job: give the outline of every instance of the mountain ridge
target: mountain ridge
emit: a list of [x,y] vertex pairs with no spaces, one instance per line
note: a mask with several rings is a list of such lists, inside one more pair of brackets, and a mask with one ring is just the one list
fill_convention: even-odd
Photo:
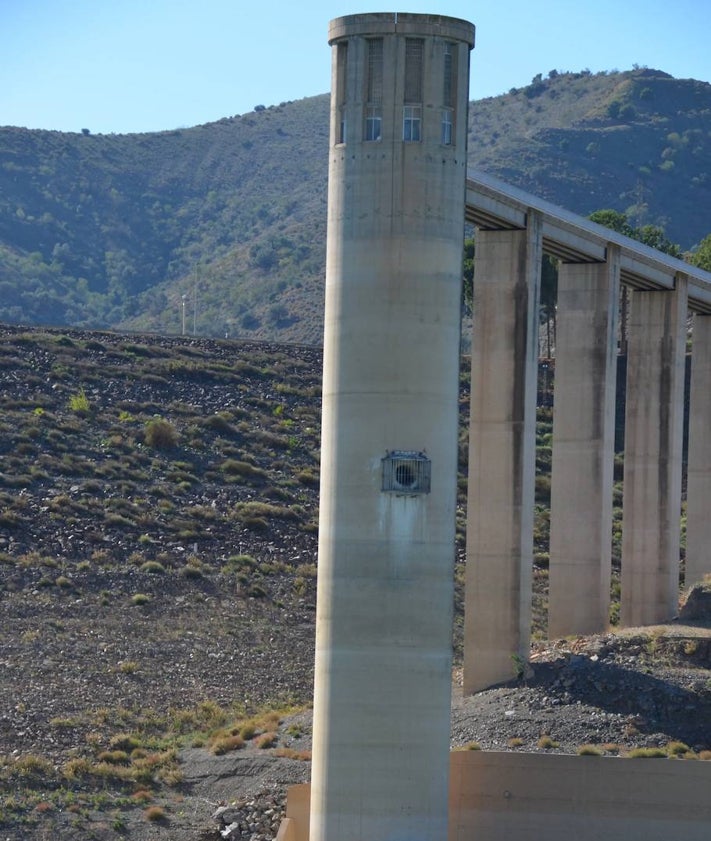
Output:
[[[328,98],[326,94],[258,109],[195,127],[147,134],[103,135],[0,127],[0,321],[248,338],[319,344],[322,332],[328,144]],[[711,229],[711,86],[694,80],[678,80],[660,70],[640,68],[622,72],[538,74],[529,85],[470,103],[468,164],[583,216],[605,207],[628,213],[636,225],[655,224],[684,249],[694,248]]]

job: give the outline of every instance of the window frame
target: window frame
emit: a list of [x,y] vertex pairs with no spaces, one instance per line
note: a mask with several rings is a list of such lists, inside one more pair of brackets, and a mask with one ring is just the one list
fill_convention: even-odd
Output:
[[410,104],[403,106],[403,141],[410,143],[421,142],[422,138],[422,106]]
[[382,140],[382,108],[377,105],[366,105],[365,110],[365,119],[364,140],[367,142],[376,142]]

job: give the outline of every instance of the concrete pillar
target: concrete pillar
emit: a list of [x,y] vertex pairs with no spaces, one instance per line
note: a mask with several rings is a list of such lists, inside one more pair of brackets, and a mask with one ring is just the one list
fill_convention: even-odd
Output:
[[574,634],[591,634],[605,630],[609,622],[617,341],[620,272],[619,249],[610,245],[606,264],[560,264],[558,282],[550,537],[549,596],[548,636],[552,638]]
[[679,586],[679,562],[684,376],[688,282],[686,276],[678,275],[674,291],[633,291],[631,295],[627,370],[621,591],[621,625],[631,627],[667,621],[677,613]]
[[441,841],[447,837],[453,585],[456,498],[461,277],[465,188],[469,51],[473,45],[474,27],[463,21],[440,16],[401,14],[357,14],[330,22],[333,63],[324,353],[322,451],[310,841]]
[[471,381],[464,656],[464,693],[472,693],[513,677],[517,662],[528,660],[530,641],[534,495],[535,491],[535,440],[538,316],[542,246],[540,216],[529,212],[527,230],[476,231]]
[[711,433],[711,331],[711,316],[698,314],[694,316],[689,413],[689,436],[687,470],[687,525],[685,579],[685,586],[690,587],[711,572]]

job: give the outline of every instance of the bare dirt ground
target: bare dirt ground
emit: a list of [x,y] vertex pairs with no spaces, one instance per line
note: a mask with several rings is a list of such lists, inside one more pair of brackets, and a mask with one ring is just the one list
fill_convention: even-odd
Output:
[[[289,616],[260,599],[241,603],[205,589],[202,593],[162,593],[160,603],[137,617],[128,610],[113,611],[109,621],[76,598],[51,606],[30,600],[3,601],[3,693],[0,702],[0,751],[10,757],[42,756],[59,770],[97,740],[107,748],[120,732],[147,733],[145,719],[155,710],[155,728],[164,733],[166,709],[195,709],[206,699],[227,709],[281,697],[305,704],[304,712],[281,711],[273,748],[260,748],[256,738],[240,749],[216,756],[207,744],[187,740],[177,749],[175,780],[156,778],[149,784],[91,777],[72,781],[47,773],[6,779],[0,839],[133,839],[271,839],[276,833],[288,784],[309,780],[311,736],[310,696],[312,681],[313,612],[306,608]],[[674,625],[533,646],[531,670],[525,677],[466,698],[461,695],[459,670],[453,673],[452,748],[475,743],[483,749],[575,753],[584,745],[595,745],[603,754],[623,754],[637,747],[663,747],[684,742],[698,757],[711,750],[711,628]],[[25,798],[33,792],[24,809],[8,810],[8,800]],[[20,640],[40,631],[30,654]],[[139,662],[136,672],[122,672],[116,663]],[[147,819],[151,806],[163,809],[159,822]],[[149,789],[145,800],[135,800],[136,792]],[[220,835],[230,825],[232,834]]]

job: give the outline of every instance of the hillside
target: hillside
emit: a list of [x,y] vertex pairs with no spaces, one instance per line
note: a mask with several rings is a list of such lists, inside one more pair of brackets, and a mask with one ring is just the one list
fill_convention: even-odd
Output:
[[677,80],[657,70],[641,69],[625,73],[597,74],[555,74],[502,97],[474,102],[472,120],[481,140],[477,145],[477,132],[470,134],[470,160],[473,165],[582,215],[607,207],[628,213],[636,225],[655,224],[664,228],[669,238],[688,251],[707,234],[706,210],[711,208],[711,184],[707,173],[711,157],[711,85],[691,80]]
[[[3,327],[0,332],[0,615],[0,665],[4,682],[0,700],[0,833],[3,838],[46,838],[51,826],[64,838],[121,838],[131,814],[149,834],[153,824],[142,817],[145,809],[169,802],[175,816],[185,772],[178,762],[177,747],[197,747],[210,731],[224,739],[229,722],[271,708],[306,704],[311,698],[319,432],[320,353],[314,349],[76,332],[34,331]],[[168,823],[159,821],[155,831],[176,839]],[[154,796],[164,786],[168,798]]]
[[[316,344],[321,342],[326,209],[328,96],[324,95],[256,110],[193,128],[139,135],[90,135],[0,127],[0,321],[47,324],[266,339]],[[605,207],[628,212],[635,223],[662,225],[669,238],[689,250],[711,230],[711,85],[691,80],[676,80],[659,70],[639,69],[621,73],[551,73],[505,95],[473,102],[470,110],[469,163],[583,215]]]

